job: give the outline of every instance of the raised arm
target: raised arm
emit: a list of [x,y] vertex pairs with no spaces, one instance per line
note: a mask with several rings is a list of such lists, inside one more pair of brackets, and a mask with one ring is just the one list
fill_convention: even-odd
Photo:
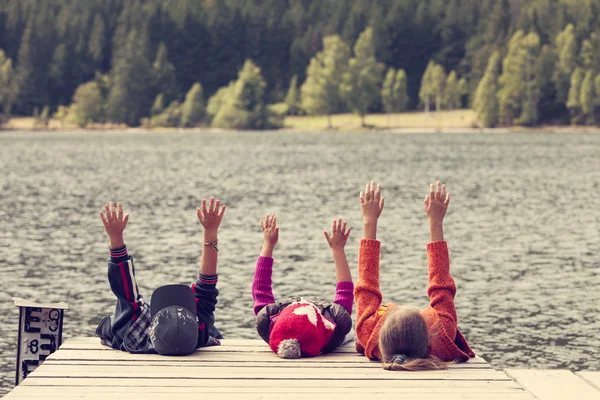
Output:
[[227,206],[221,204],[219,199],[210,198],[210,202],[207,207],[207,200],[202,200],[201,207],[197,208],[197,217],[204,229],[203,236],[203,249],[201,259],[200,271],[195,283],[191,285],[196,298],[196,305],[198,320],[198,345],[202,346],[206,345],[209,339],[210,330],[214,324],[214,313],[217,302],[218,290],[216,287],[218,279],[217,271],[218,251],[218,230]]
[[123,340],[129,328],[138,318],[142,311],[143,299],[138,290],[132,256],[128,255],[123,236],[123,232],[127,224],[129,215],[123,213],[122,203],[117,203],[117,208],[112,202],[105,205],[105,214],[100,211],[100,217],[109,240],[110,258],[108,265],[108,278],[111,289],[117,300],[115,311],[113,315],[104,319],[98,328],[97,333],[104,343],[114,348],[121,349],[123,344]]
[[344,249],[352,228],[347,228],[347,223],[340,218],[339,221],[334,220],[332,226],[332,232],[331,236],[327,231],[323,232],[331,249],[336,269],[336,294],[334,302],[342,306],[351,314],[354,300],[353,289],[354,289],[350,269]]
[[279,229],[277,225],[276,216],[273,214],[266,216],[265,220],[261,220],[261,228],[263,232],[263,244],[260,255],[258,259],[252,285],[252,294],[254,302],[253,310],[256,316],[267,304],[274,303],[274,298],[272,290],[272,275],[273,259],[272,257],[274,248],[278,241],[278,237]]
[[450,194],[446,191],[446,187],[438,181],[436,185],[430,184],[430,192],[425,198],[424,203],[425,211],[428,217],[430,233],[430,242],[427,246],[428,260],[428,274],[429,280],[428,295],[430,299],[430,305],[437,313],[441,320],[448,335],[454,340],[457,326],[457,316],[454,301],[456,290],[455,282],[450,273],[450,262],[447,244],[444,240],[443,227],[443,222],[450,200]]
[[354,291],[357,307],[357,323],[356,328],[358,341],[357,350],[366,344],[373,331],[378,319],[377,313],[382,301],[382,297],[379,287],[379,269],[380,243],[376,239],[377,222],[384,206],[384,199],[381,195],[381,188],[379,184],[375,190],[373,182],[366,186],[364,194],[360,192],[360,200],[363,219],[363,237],[360,243],[358,269],[358,280]]

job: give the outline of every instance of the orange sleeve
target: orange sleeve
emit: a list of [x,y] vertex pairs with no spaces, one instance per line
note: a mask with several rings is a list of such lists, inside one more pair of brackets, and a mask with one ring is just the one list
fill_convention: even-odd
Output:
[[354,290],[357,312],[357,322],[356,326],[357,342],[357,349],[365,348],[370,337],[379,319],[377,313],[382,301],[382,296],[379,287],[379,273],[380,241],[369,239],[362,239],[360,243],[358,269],[358,280]]
[[428,274],[429,280],[428,295],[430,299],[430,305],[436,312],[447,333],[453,341],[455,340],[457,327],[457,316],[454,303],[454,299],[456,292],[456,288],[454,280],[450,273],[450,266],[449,255],[446,241],[438,241],[427,244],[428,262]]

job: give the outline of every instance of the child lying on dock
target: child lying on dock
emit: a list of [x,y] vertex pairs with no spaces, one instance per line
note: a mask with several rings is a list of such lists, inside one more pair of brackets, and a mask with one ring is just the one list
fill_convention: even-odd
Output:
[[293,297],[281,302],[275,302],[272,290],[273,251],[278,239],[278,229],[275,215],[268,215],[261,223],[264,236],[263,246],[256,267],[252,287],[257,330],[262,339],[269,344],[270,348],[282,358],[290,358],[311,357],[331,352],[343,343],[352,326],[353,283],[344,248],[351,230],[342,219],[333,222],[332,234],[325,232],[325,236],[332,250],[336,268],[336,295],[333,302],[317,297],[305,298]]
[[96,331],[104,345],[133,353],[157,353],[165,355],[186,355],[192,353],[196,348],[210,346],[219,344],[220,333],[214,327],[214,312],[217,301],[217,234],[226,206],[220,207],[220,201],[211,198],[208,208],[204,199],[201,208],[197,208],[197,216],[204,229],[204,245],[199,276],[191,286],[183,285],[167,285],[157,288],[153,294],[149,305],[139,293],[136,280],[133,259],[128,253],[123,238],[123,232],[127,224],[129,215],[123,213],[121,203],[117,203],[116,211],[113,203],[105,205],[106,215],[99,213],[109,239],[110,257],[108,264],[108,277],[111,288],[117,299],[115,314],[103,318]]
[[359,274],[355,292],[357,304],[357,351],[373,360],[382,360],[384,370],[423,370],[446,369],[448,363],[464,361],[475,356],[457,326],[457,317],[454,301],[456,286],[449,270],[450,265],[447,245],[443,235],[443,221],[450,199],[444,184],[430,185],[430,193],[425,197],[424,204],[430,227],[430,243],[427,245],[430,307],[422,311],[410,306],[398,306],[393,303],[382,305],[382,295],[379,288],[379,270],[380,242],[376,240],[377,222],[385,203],[378,184],[376,190],[372,181],[360,195],[364,227],[359,253]]

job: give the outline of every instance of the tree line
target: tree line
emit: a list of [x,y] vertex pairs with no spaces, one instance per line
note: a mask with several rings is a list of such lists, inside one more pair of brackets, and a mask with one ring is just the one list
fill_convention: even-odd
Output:
[[364,117],[367,112],[397,112],[408,109],[434,110],[473,107],[484,126],[535,125],[542,123],[597,124],[600,107],[600,0],[382,0],[375,2],[356,0],[187,0],[174,2],[163,0],[25,0],[0,2],[0,106],[5,121],[13,114],[71,119],[82,126],[92,121],[154,126],[208,126],[264,128],[279,126],[283,114],[323,114],[354,112]]

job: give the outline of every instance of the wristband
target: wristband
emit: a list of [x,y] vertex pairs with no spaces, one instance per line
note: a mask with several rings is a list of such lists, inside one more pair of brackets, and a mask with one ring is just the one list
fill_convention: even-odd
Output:
[[219,250],[217,246],[218,244],[218,239],[212,242],[204,243],[205,246],[210,246],[216,252],[220,251]]

